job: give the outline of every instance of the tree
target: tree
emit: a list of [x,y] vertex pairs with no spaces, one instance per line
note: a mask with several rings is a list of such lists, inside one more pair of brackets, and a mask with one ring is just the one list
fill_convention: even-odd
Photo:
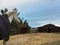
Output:
[[20,29],[19,24],[20,23],[17,23],[13,18],[13,20],[11,24],[11,30],[12,28],[11,33],[13,35],[18,34]]

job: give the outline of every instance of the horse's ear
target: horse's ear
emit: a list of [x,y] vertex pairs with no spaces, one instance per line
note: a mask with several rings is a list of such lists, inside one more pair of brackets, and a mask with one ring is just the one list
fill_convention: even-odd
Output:
[[9,9],[5,8],[5,12],[9,11],[7,10]]
[[4,10],[2,8],[1,13],[4,14]]
[[15,8],[12,10],[17,12],[17,8]]
[[1,13],[4,14],[8,11],[8,10],[6,7],[4,11],[2,8]]

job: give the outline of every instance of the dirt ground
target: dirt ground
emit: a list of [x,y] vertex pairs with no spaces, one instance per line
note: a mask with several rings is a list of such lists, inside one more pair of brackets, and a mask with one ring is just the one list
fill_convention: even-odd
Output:
[[[10,36],[10,38],[8,42],[7,41],[7,45],[60,45],[60,34],[58,33],[29,33],[27,34],[21,34],[13,36]],[[2,41],[3,42],[1,39],[0,44],[1,45],[2,45]]]

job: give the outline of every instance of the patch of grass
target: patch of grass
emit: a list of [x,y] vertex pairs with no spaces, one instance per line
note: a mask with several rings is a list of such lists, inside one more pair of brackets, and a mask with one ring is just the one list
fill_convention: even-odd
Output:
[[40,45],[60,45],[60,40],[57,41],[48,43],[42,44]]
[[[60,39],[60,34],[52,33],[30,33],[26,34],[22,34],[13,36],[11,36],[8,42],[8,45],[49,45],[49,43],[53,43],[57,41],[57,43]],[[2,41],[0,41],[0,45],[2,44]],[[59,42],[59,44],[60,44],[60,43]]]

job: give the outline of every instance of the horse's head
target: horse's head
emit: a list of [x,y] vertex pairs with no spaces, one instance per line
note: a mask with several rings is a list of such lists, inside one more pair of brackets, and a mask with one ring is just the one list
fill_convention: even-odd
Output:
[[6,13],[8,16],[10,23],[12,22],[13,18],[18,22],[20,23],[19,16],[18,18],[19,13],[17,13],[17,9],[16,8],[14,9],[10,12],[6,12]]

